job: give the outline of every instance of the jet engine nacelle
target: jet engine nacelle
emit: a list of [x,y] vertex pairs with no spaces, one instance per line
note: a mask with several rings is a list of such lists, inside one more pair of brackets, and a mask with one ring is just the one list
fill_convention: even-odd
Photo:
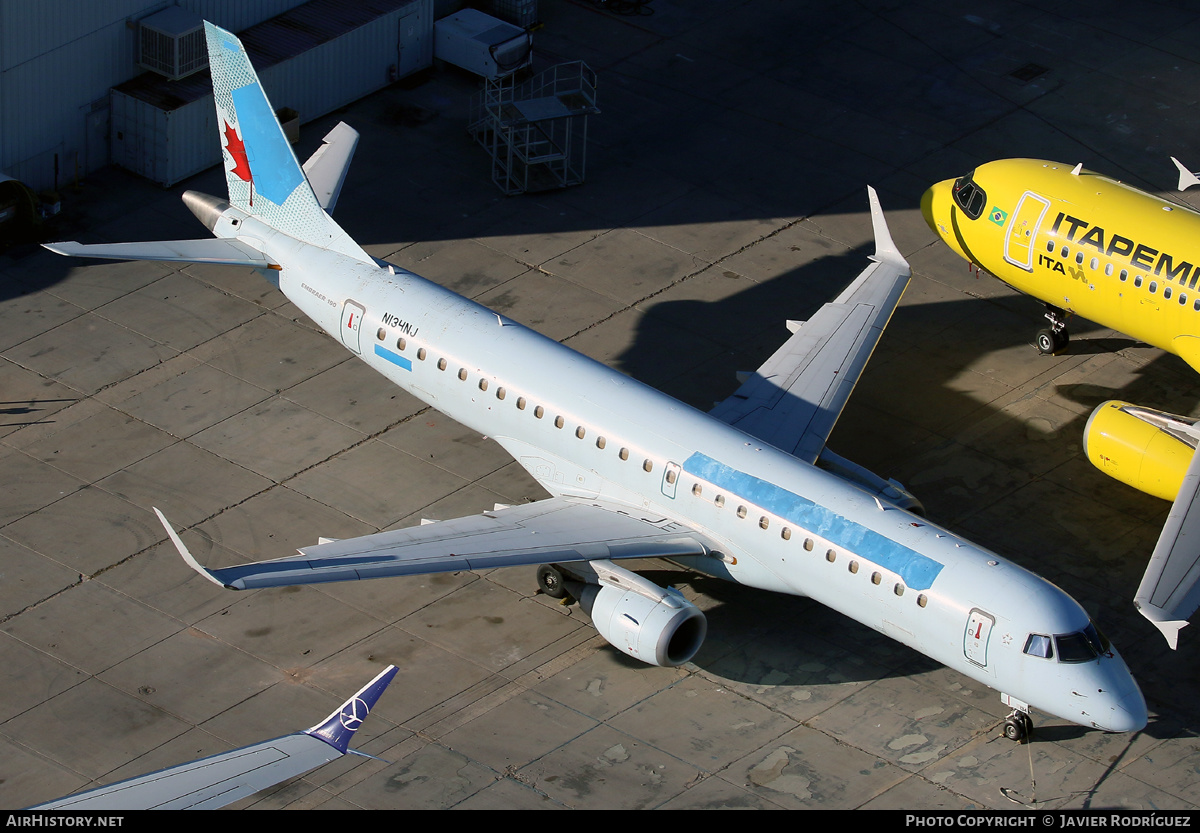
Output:
[[1089,460],[1104,473],[1142,491],[1169,501],[1174,501],[1195,451],[1197,418],[1177,416],[1119,401],[1108,401],[1096,408],[1090,416],[1084,432],[1084,447]]
[[656,666],[678,666],[690,660],[699,649],[706,635],[707,623],[703,613],[673,588],[662,590],[661,598],[655,600],[635,591],[609,585],[587,584],[576,594],[581,606],[590,616],[597,630],[611,645],[634,658]]

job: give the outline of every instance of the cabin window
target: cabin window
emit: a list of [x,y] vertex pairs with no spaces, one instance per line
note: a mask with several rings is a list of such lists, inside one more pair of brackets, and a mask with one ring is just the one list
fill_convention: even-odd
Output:
[[825,556],[828,563],[834,563],[836,559],[836,551],[833,549],[828,549]]
[[563,416],[560,415],[555,417],[554,424],[556,428],[560,429],[565,425],[565,420]]
[[627,461],[629,457],[629,452],[628,448],[622,447],[619,453],[619,458],[623,461]]
[[1023,652],[1027,655],[1048,659],[1053,659],[1053,648],[1051,639],[1048,635],[1036,634],[1030,634],[1025,644]]
[[460,368],[457,375],[460,381],[466,381],[468,375],[468,371],[464,368]]
[[877,585],[881,584],[882,575],[878,572],[873,572],[871,578],[872,584]]
[[386,339],[386,328],[380,327],[377,331],[377,339],[382,342]]
[[926,608],[928,601],[926,594],[919,594],[917,601],[918,606],[922,608]]
[[543,406],[539,405],[535,407],[534,412],[535,418],[539,419],[543,418],[544,414],[544,410]]
[[582,425],[576,428],[575,434],[577,438],[582,439],[585,437],[586,431]]
[[1164,299],[1170,299],[1172,294],[1172,288],[1167,285],[1164,289],[1164,293],[1163,295]]
[[803,548],[807,551],[811,552],[814,547],[814,542],[812,538],[806,538],[803,544]]
[[418,360],[422,361],[426,360],[427,352],[425,348],[419,348],[417,354]]
[[502,386],[497,388],[496,394],[497,400],[504,400],[506,397],[506,389]]
[[1114,267],[1112,263],[1107,263],[1104,271],[1106,276],[1112,276],[1114,271]]
[[406,338],[400,337],[397,341],[396,346],[399,351],[404,351],[406,348]]
[[518,397],[516,403],[516,407],[520,410],[526,410],[527,401],[525,397]]
[[442,371],[446,370],[447,364],[447,360],[444,358],[440,358],[437,363],[437,368]]
[[1070,251],[1068,246],[1064,245],[1061,250],[1061,257],[1066,258],[1069,256]]
[[1091,270],[1096,270],[1099,265],[1098,258],[1092,257],[1089,264]]
[[1078,266],[1083,264],[1084,258],[1084,254],[1081,249],[1081,251],[1077,252],[1075,260]]
[[702,495],[702,487],[700,483],[695,483],[692,488],[692,494],[698,497]]
[[1152,294],[1156,293],[1157,287],[1157,281],[1151,281],[1149,285],[1149,292]]
[[665,475],[665,479],[668,485],[673,485],[677,480],[678,474],[677,469],[669,468]]
[[1181,293],[1178,298],[1178,301],[1181,306],[1186,306],[1187,298],[1186,293]]
[[598,449],[604,449],[606,445],[606,440],[603,436],[599,436],[596,441],[596,445]]
[[643,465],[643,469],[647,472],[651,472],[653,468],[653,462],[649,459],[645,459]]
[[781,538],[784,540],[790,540],[792,533],[790,528],[785,526],[781,531]]
[[899,582],[895,584],[893,592],[897,596],[903,596],[905,589],[903,584]]
[[855,560],[851,560],[848,565],[848,571],[852,574],[857,574],[859,567],[859,563]]
[[488,388],[488,381],[485,377],[479,381],[478,386],[481,391],[486,391]]
[[769,528],[769,520],[767,516],[760,517],[759,525],[761,529],[765,530]]
[[1053,254],[1056,245],[1055,241],[1051,239],[1047,243],[1047,252]]
[[1128,275],[1128,271],[1123,268],[1119,274],[1119,280],[1123,282],[1127,281]]
[[1200,311],[1200,298],[1198,298],[1194,301],[1193,306],[1194,310],[1199,311]]
[[737,512],[737,516],[744,519],[747,515],[747,508],[743,505],[739,505]]
[[1142,276],[1137,274],[1134,278],[1134,283],[1135,287],[1141,287],[1142,283]]
[[723,507],[725,502],[725,496],[718,494],[714,500],[714,504],[719,508]]

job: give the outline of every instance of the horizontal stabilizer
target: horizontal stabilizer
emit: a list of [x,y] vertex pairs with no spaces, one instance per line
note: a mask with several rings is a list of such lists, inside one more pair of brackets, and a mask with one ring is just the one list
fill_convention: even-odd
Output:
[[333,213],[359,139],[359,133],[342,121],[324,137],[323,143],[303,165],[303,170],[320,205],[329,213]]
[[1172,649],[1177,649],[1178,632],[1188,624],[1187,620],[1200,606],[1200,507],[1197,503],[1197,495],[1200,490],[1200,451],[1192,458],[1134,599],[1135,606],[1164,636]]
[[73,241],[47,244],[43,244],[45,248],[60,255],[117,260],[142,260],[166,262],[206,263],[268,268],[272,265],[263,253],[246,244],[234,239],[215,239],[139,242],[111,244],[81,244]]
[[349,741],[398,671],[395,666],[389,666],[322,723],[310,729],[248,746],[70,796],[28,809],[35,810],[70,810],[217,809],[302,774],[347,753]]
[[561,562],[607,559],[692,556],[709,554],[710,548],[691,529],[659,517],[641,517],[599,504],[573,502],[561,497],[466,517],[301,548],[297,556],[218,569],[199,566],[161,513],[155,510],[185,562],[210,581],[231,589],[248,589]]

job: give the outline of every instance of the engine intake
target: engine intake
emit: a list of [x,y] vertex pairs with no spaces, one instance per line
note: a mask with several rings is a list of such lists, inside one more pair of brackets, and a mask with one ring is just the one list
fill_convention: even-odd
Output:
[[662,591],[662,598],[655,600],[634,591],[608,585],[586,584],[575,593],[582,609],[590,615],[597,630],[610,644],[630,656],[652,665],[672,667],[688,662],[699,650],[706,635],[707,623],[703,613],[676,590],[669,588]]
[[1104,473],[1141,491],[1174,502],[1195,450],[1194,426],[1200,419],[1178,416],[1116,400],[1103,403],[1092,412],[1084,431],[1084,448],[1089,460]]

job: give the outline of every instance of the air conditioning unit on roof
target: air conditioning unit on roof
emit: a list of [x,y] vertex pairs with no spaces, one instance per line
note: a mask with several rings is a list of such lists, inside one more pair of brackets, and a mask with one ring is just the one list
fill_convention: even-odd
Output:
[[208,66],[207,48],[202,19],[198,15],[174,5],[138,22],[138,65],[145,69],[161,74],[171,80],[181,79]]

